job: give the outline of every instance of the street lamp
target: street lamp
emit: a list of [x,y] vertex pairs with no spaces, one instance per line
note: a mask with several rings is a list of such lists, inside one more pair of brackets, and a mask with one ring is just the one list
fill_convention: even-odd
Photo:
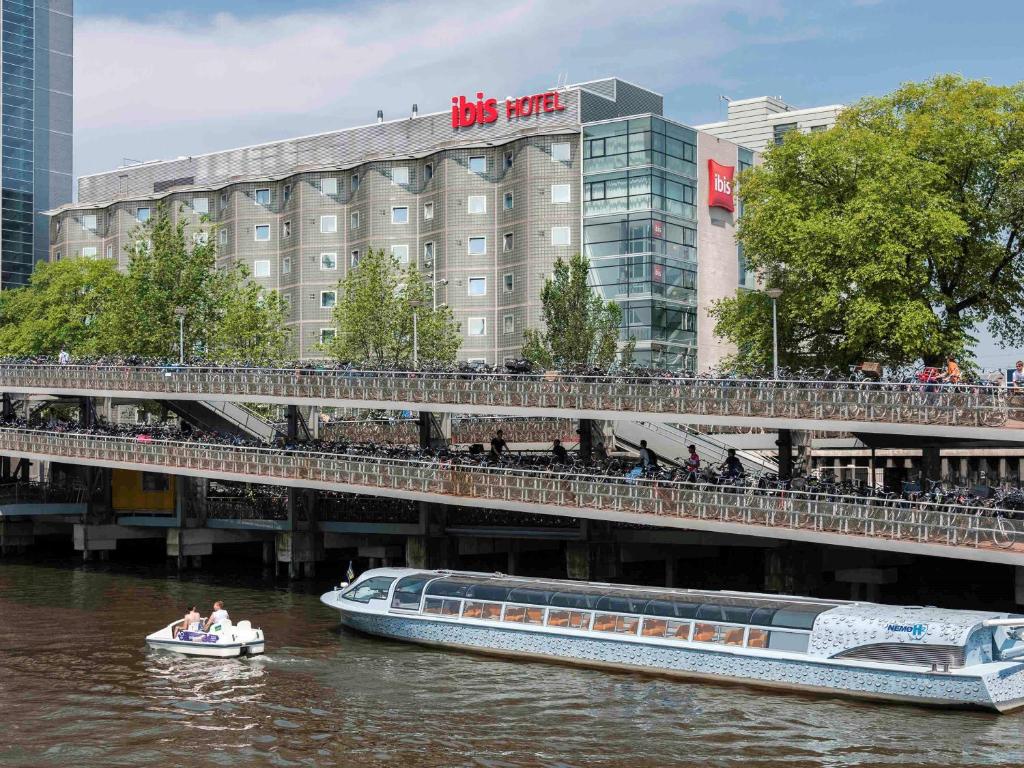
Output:
[[767,288],[764,293],[772,300],[772,322],[773,344],[773,378],[778,380],[779,376],[778,349],[778,334],[777,311],[777,300],[783,293],[782,289],[778,288]]
[[178,317],[179,325],[179,364],[184,365],[184,320],[187,313],[186,307],[182,306],[176,306],[173,313]]
[[418,344],[417,309],[425,303],[418,299],[411,299],[408,304],[412,307],[413,317],[413,369],[415,370],[418,366]]

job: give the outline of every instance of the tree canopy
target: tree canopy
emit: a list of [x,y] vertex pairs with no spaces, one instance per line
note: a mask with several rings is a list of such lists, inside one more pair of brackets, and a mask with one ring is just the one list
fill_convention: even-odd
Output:
[[565,369],[586,365],[608,368],[615,360],[622,316],[622,309],[614,302],[605,302],[589,285],[589,259],[577,253],[567,261],[558,258],[555,264],[553,277],[547,280],[541,293],[543,330],[529,329],[524,333],[525,341],[522,352],[525,358],[542,367]]
[[[750,267],[758,271],[765,284],[784,291],[778,302],[781,362],[786,365],[849,365],[869,358],[891,365],[937,360],[946,354],[969,359],[972,328],[983,324],[1003,343],[1017,342],[1024,331],[1024,317],[1019,309],[1024,301],[1024,84],[1003,87],[946,74],[922,83],[908,83],[887,96],[865,99],[842,112],[833,130],[803,134],[794,131],[764,154],[764,163],[741,174],[738,193],[744,206],[738,234]],[[739,346],[738,362],[766,367],[771,359],[770,301],[761,293],[743,292],[715,306],[716,332]]]
[[217,269],[215,238],[208,236],[193,241],[187,237],[185,220],[173,223],[163,207],[151,221],[137,228],[126,250],[130,258],[126,273],[118,272],[112,260],[75,259],[38,265],[27,286],[0,293],[0,352],[7,354],[54,354],[62,348],[77,356],[104,355],[134,355],[177,358],[179,339],[177,307],[185,308],[186,356],[224,362],[242,359],[261,364],[282,358],[285,351],[284,307],[279,295],[252,283],[244,265]]
[[432,287],[414,264],[404,269],[393,255],[377,249],[369,249],[338,285],[338,298],[333,313],[334,337],[323,344],[326,351],[337,359],[377,365],[409,365],[413,357],[413,313],[415,308],[418,360],[422,362],[450,363],[454,361],[461,343],[460,328],[447,305],[434,306]]

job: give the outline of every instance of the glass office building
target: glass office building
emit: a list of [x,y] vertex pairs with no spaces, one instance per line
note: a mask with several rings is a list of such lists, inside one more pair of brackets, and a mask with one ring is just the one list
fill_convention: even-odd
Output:
[[40,212],[70,200],[72,187],[72,0],[0,0],[0,65],[0,122],[3,126],[0,141],[0,288],[25,285],[36,261],[47,258],[49,229],[47,217]]
[[694,370],[696,366],[697,284],[697,172],[695,131],[655,115],[584,125],[583,130],[583,239],[585,252],[591,262],[593,284],[606,300],[615,300],[623,309],[622,341],[636,340],[636,363]]

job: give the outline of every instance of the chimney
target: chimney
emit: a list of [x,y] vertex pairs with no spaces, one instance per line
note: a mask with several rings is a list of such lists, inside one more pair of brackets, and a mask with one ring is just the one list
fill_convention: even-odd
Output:
[[412,118],[414,119],[418,117],[418,106],[415,102],[412,106]]
[[378,124],[383,123],[384,118],[383,115],[383,111],[384,110],[380,109],[377,112],[377,122]]

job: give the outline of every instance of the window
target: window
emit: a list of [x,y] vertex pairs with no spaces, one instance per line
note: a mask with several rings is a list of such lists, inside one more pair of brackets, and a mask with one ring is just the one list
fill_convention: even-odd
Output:
[[456,599],[443,599],[427,597],[424,601],[423,613],[452,617],[458,617],[460,605],[460,601]]
[[797,123],[781,123],[775,125],[773,128],[773,138],[776,145],[782,144],[785,134],[786,134],[797,129]]
[[392,207],[392,213],[391,220],[393,224],[407,224],[409,220],[409,211],[408,207],[402,206]]
[[292,305],[292,298],[291,294],[287,293],[282,293],[281,298],[286,316],[287,315],[290,314]]
[[468,213],[473,214],[482,214],[486,213],[486,196],[482,195],[470,195],[468,198]]
[[196,245],[206,245],[209,241],[209,232],[205,230],[193,232],[193,243]]
[[227,207],[229,198],[228,193],[221,193],[219,197],[219,206],[222,211]]
[[218,232],[218,243],[223,246],[223,245],[227,245],[228,239],[228,233],[227,229],[221,228]]
[[353,249],[350,255],[350,266],[354,267],[358,266],[360,258],[360,253],[359,249]]
[[282,258],[281,267],[281,274],[287,274],[291,272],[291,256],[286,256]]
[[256,260],[254,263],[254,268],[253,273],[255,277],[261,278],[270,277],[270,260]]
[[515,328],[514,315],[509,314],[503,316],[503,332],[506,334],[510,334],[514,333]]
[[400,167],[394,167],[391,172],[392,183],[396,185],[409,185],[409,171],[408,167],[402,166]]
[[504,193],[503,206],[505,210],[512,210],[514,206],[514,196],[513,192],[509,191],[509,192]]
[[61,251],[58,249],[54,251],[54,257],[55,261],[60,261],[61,259]]
[[425,242],[423,250],[423,264],[428,267],[432,265],[434,259],[435,247],[434,242]]
[[472,297],[481,297],[486,295],[486,277],[481,276],[477,277],[470,277],[468,280],[468,295]]
[[505,273],[503,276],[503,288],[505,293],[509,293],[513,292],[514,288],[514,273]]
[[360,225],[360,215],[359,211],[353,211],[350,215],[350,229],[358,229]]
[[551,187],[551,202],[556,204],[569,203],[570,201],[570,184],[553,184]]
[[609,632],[627,634],[636,634],[640,621],[638,616],[618,616],[610,614],[595,614],[593,622],[593,631]]
[[486,318],[482,317],[470,317],[467,322],[468,336],[486,336]]
[[552,161],[563,162],[568,162],[571,158],[571,151],[569,143],[555,143],[551,145],[551,155]]
[[320,269],[323,271],[332,271],[337,269],[337,253],[332,252],[320,253]]
[[510,232],[503,235],[503,252],[509,252],[513,251],[514,247],[514,234]]
[[97,216],[93,214],[89,215],[82,215],[82,226],[84,231],[97,231]]
[[397,244],[391,246],[391,255],[401,264],[409,264],[409,246],[406,244]]
[[564,226],[559,227],[552,227],[551,232],[551,245],[556,246],[567,246],[571,244],[570,227]]
[[434,202],[428,202],[424,204],[423,214],[424,220],[432,220],[434,216]]
[[320,229],[321,233],[337,233],[337,215],[324,215],[320,217]]
[[486,255],[486,236],[476,236],[468,238],[468,253],[471,255]]
[[327,344],[334,340],[336,333],[335,329],[331,328],[321,328],[319,331],[319,340],[320,344]]
[[426,163],[423,167],[423,176],[424,182],[430,181],[433,177],[434,169],[433,163]]
[[358,602],[367,603],[372,599],[386,599],[390,590],[391,585],[396,579],[393,577],[374,577],[361,582],[347,591],[341,596],[345,599]]
[[151,209],[148,207],[139,207],[136,211],[136,217],[138,221],[144,223],[150,220],[151,216]]
[[94,246],[86,246],[82,248],[81,255],[82,257],[91,258],[95,258],[97,254],[97,248]]
[[506,150],[503,157],[504,167],[507,170],[512,169],[514,165],[514,154],[513,150]]
[[292,230],[291,221],[284,221],[283,224],[282,231],[283,237],[287,238],[291,236]]
[[286,204],[290,200],[292,189],[292,184],[286,184],[283,188],[283,200]]
[[353,174],[350,178],[350,189],[353,194],[359,189],[360,182],[360,178],[358,174]]
[[331,178],[322,178],[320,181],[320,190],[323,195],[337,195],[338,191],[338,179],[333,177]]
[[114,259],[114,249],[112,245],[108,245],[106,248],[106,259]]
[[327,309],[334,308],[336,305],[336,291],[332,290],[328,291],[321,291],[320,296],[320,307]]
[[271,193],[269,188],[261,188],[255,190],[254,197],[255,203],[259,205],[270,205],[271,199]]
[[547,622],[547,626],[553,626],[581,630],[590,630],[590,625],[591,615],[589,612],[565,610],[550,608],[548,611]]
[[467,601],[464,607],[462,617],[466,618],[484,620],[496,621],[500,620],[501,610],[501,603],[479,602],[471,602]]
[[468,165],[470,173],[481,174],[486,173],[487,167],[487,161],[485,156],[470,156]]
[[268,241],[271,239],[270,234],[270,225],[256,225],[254,229],[254,237],[255,241]]
[[192,205],[193,211],[198,214],[204,215],[209,213],[209,200],[205,197],[193,198]]

